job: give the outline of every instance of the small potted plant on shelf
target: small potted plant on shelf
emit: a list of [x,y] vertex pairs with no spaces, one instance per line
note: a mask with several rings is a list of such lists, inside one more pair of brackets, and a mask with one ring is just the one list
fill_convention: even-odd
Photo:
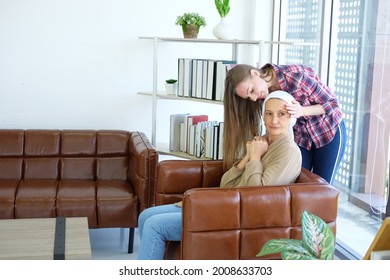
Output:
[[180,25],[182,27],[184,38],[197,38],[199,31],[200,27],[202,26],[206,26],[206,22],[205,18],[197,13],[185,13],[182,15],[177,17],[176,21],[176,25]]
[[165,81],[166,83],[165,82],[166,94],[169,95],[177,95],[177,80],[175,79],[169,79]]

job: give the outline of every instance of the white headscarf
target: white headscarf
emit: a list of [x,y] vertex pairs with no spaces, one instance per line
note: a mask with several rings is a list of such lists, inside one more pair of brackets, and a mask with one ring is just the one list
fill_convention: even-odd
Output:
[[[262,124],[265,132],[264,115],[265,111],[266,103],[268,100],[273,98],[280,99],[284,101],[289,104],[290,102],[291,104],[294,99],[293,96],[287,92],[280,90],[270,93],[265,99],[264,99],[262,107]],[[289,131],[292,135],[293,132],[293,127],[295,124],[297,119],[295,118],[290,118],[290,122]]]

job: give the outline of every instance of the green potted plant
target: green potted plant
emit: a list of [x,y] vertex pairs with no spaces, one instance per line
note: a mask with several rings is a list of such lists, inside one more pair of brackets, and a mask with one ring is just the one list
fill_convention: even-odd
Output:
[[230,0],[215,0],[215,5],[218,12],[220,16],[220,21],[213,29],[213,33],[216,38],[221,39],[232,39],[231,29],[225,18],[228,14],[230,11]]
[[273,239],[268,241],[263,247],[257,256],[259,257],[280,252],[283,260],[332,260],[334,256],[335,244],[335,240],[334,235],[331,229],[322,219],[311,213],[305,210],[302,215],[302,240],[288,239]]
[[182,15],[177,17],[176,21],[176,25],[180,25],[182,27],[184,38],[197,38],[199,31],[200,27],[202,26],[206,26],[206,22],[205,18],[197,13],[185,13]]
[[165,84],[166,94],[169,95],[177,95],[177,80],[175,79],[169,79],[164,82],[166,82]]

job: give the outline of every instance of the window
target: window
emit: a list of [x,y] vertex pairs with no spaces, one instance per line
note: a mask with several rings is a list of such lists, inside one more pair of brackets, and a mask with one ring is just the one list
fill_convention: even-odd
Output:
[[[343,109],[348,138],[346,150],[343,160],[334,182],[334,186],[341,190],[343,195],[340,201],[346,200],[363,211],[365,220],[350,213],[348,223],[366,225],[369,218],[373,238],[381,223],[387,199],[389,160],[389,138],[390,84],[385,82],[390,80],[390,31],[388,27],[390,22],[390,3],[386,0],[376,0],[372,1],[360,0],[309,1],[305,0],[275,0],[273,40],[305,42],[305,46],[277,46],[272,49],[272,61],[279,64],[299,63],[308,65],[316,69],[322,80],[326,81],[339,99]],[[353,248],[355,243],[348,244],[348,238],[342,241],[363,256],[364,249]],[[365,240],[367,249],[372,240]],[[342,223],[339,228],[343,228]]]

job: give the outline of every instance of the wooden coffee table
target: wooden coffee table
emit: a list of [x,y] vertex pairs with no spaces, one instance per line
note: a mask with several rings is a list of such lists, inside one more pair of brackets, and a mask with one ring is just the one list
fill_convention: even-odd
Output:
[[[5,259],[9,260],[16,259],[54,259],[55,232],[56,226],[56,218],[32,218],[30,219],[0,219],[0,259]],[[86,217],[77,217],[73,218],[66,218],[65,225],[65,259],[91,259],[91,251],[88,226],[88,222]]]

